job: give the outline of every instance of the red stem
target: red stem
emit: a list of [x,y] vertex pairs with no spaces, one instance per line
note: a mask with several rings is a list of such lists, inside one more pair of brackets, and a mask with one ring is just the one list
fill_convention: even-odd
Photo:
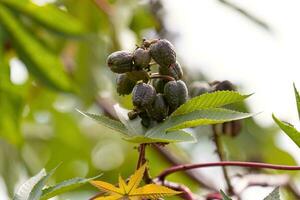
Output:
[[237,166],[242,167],[261,168],[269,169],[282,170],[300,170],[300,166],[292,166],[282,165],[278,165],[263,163],[251,162],[231,161],[224,161],[222,162],[200,163],[196,164],[190,164],[174,166],[167,169],[160,174],[157,178],[161,181],[162,181],[169,175],[176,172],[188,170],[192,169],[209,167],[226,166]]

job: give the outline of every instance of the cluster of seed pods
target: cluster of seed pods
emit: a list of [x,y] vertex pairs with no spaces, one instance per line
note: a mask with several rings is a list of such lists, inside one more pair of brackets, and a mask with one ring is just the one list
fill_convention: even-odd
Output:
[[188,97],[188,90],[185,82],[181,80],[183,76],[183,72],[179,63],[176,59],[176,54],[174,46],[167,39],[156,39],[152,40],[143,40],[142,45],[136,48],[133,52],[123,51],[116,51],[109,55],[107,59],[107,64],[111,71],[117,74],[116,82],[117,86],[117,91],[119,95],[127,95],[132,94],[132,101],[134,108],[128,115],[130,119],[134,119],[139,116],[142,120],[141,121],[142,125],[147,128],[158,122],[162,122],[164,120],[181,105],[187,101]]
[[[209,93],[217,91],[233,91],[237,89],[235,87],[230,81],[227,80],[223,81],[215,81],[210,83],[203,81],[196,81],[192,83],[189,87],[189,94],[191,98],[198,96],[199,96],[205,93]],[[232,121],[217,125],[216,126],[222,130],[219,131],[223,134],[233,137],[237,136],[241,131],[242,127],[242,123],[240,119],[236,121]]]

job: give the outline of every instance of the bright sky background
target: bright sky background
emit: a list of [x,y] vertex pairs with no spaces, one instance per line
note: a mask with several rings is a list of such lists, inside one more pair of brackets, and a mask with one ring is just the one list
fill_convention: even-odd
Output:
[[[300,90],[300,58],[299,54],[300,50],[300,0],[256,0],[230,1],[235,3],[246,9],[270,25],[274,31],[271,34],[250,21],[248,19],[217,1],[197,0],[181,1],[183,0],[164,0],[167,11],[167,21],[173,31],[180,33],[175,45],[178,53],[187,65],[193,67],[198,66],[208,77],[210,81],[227,79],[240,85],[243,92],[248,93],[255,93],[248,101],[250,104],[253,112],[264,112],[254,118],[263,125],[270,125],[273,123],[271,115],[274,112],[278,117],[295,124],[298,128],[300,124],[298,118],[292,85],[294,81]],[[290,152],[300,161],[300,149],[286,136],[282,133],[278,139],[278,142],[281,147]],[[261,199],[271,190],[266,191],[261,188],[254,188],[244,193],[245,200]]]
[[299,122],[298,119],[292,86],[293,80],[300,89],[300,58],[299,54],[300,50],[300,1],[296,0],[251,0],[235,1],[242,7],[246,8],[260,18],[268,23],[274,29],[274,33],[269,33],[236,12],[221,4],[217,1],[193,0],[186,1],[176,0],[169,1],[165,0],[167,12],[167,19],[172,29],[179,32],[178,42],[176,45],[177,52],[183,58],[185,63],[190,64],[190,66],[199,66],[204,73],[209,76],[210,80],[221,80],[228,79],[241,85],[244,92],[255,93],[249,100],[255,112],[260,111],[264,111],[256,118],[265,123],[272,124],[271,113],[273,112],[282,118],[290,121],[295,124]]

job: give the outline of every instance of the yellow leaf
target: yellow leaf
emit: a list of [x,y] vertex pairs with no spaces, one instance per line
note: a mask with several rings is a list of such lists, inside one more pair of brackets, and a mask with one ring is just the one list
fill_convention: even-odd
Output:
[[157,199],[161,197],[175,195],[180,193],[164,186],[153,184],[149,184],[142,187],[138,188],[138,186],[142,180],[145,171],[147,166],[145,163],[144,165],[137,170],[135,172],[130,178],[130,179],[127,184],[120,175],[119,178],[119,188],[118,188],[112,184],[101,181],[92,181],[91,183],[95,186],[109,193],[109,196],[98,197],[93,200],[140,200],[146,198],[153,199]]
[[113,185],[109,183],[101,181],[91,181],[91,184],[100,189],[110,193],[113,194],[120,194],[118,195],[122,194],[121,195],[123,194],[121,190]]
[[137,188],[141,181],[143,177],[145,170],[147,166],[146,162],[145,164],[136,171],[135,172],[130,178],[129,182],[128,183],[129,191],[130,191]]
[[129,190],[128,192],[128,187],[125,182],[119,174],[119,187],[122,191],[122,194],[128,194]]
[[177,191],[175,191],[164,186],[153,184],[149,184],[142,187],[138,188],[131,193],[132,196],[138,196],[144,198],[156,199],[165,196],[170,196],[175,195],[181,193]]

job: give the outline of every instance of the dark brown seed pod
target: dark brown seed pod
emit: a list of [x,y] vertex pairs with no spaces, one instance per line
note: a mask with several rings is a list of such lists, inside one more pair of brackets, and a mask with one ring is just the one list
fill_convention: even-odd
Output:
[[202,94],[211,92],[211,87],[207,82],[201,81],[195,81],[197,82],[193,82],[190,86],[189,89],[189,93],[190,97],[194,97],[202,95]]
[[127,95],[131,93],[133,89],[136,84],[136,81],[132,81],[132,80],[128,78],[127,74],[118,74],[116,79],[117,93],[120,95]]
[[179,62],[177,61],[175,61],[177,62],[172,64],[168,67],[159,66],[159,74],[163,75],[167,75],[172,77],[176,79],[177,80],[181,79],[183,75],[183,71],[181,66]]
[[149,128],[151,126],[152,120],[149,116],[147,112],[145,111],[142,112],[141,113],[140,111],[139,116],[142,120],[141,119],[141,123],[145,128]]
[[224,81],[216,81],[212,83],[211,84],[213,88],[213,91],[225,91],[223,90],[235,91],[236,89],[235,87],[230,81],[226,80]]
[[158,40],[154,43],[150,45],[150,53],[151,57],[155,60],[156,63],[163,67],[168,67],[176,62],[176,54],[174,46],[167,40],[165,39],[161,39],[159,40]]
[[241,131],[242,127],[242,121],[240,120],[235,121],[228,122],[221,124],[222,126],[222,130],[223,134],[233,137],[237,136]]
[[169,81],[168,80],[157,78],[158,79],[153,79],[152,84],[155,89],[157,93],[164,93],[164,88],[165,84]]
[[112,71],[116,73],[125,73],[133,70],[133,54],[129,52],[125,51],[116,51],[109,55],[107,59],[107,64],[111,70]]
[[131,79],[131,80],[136,82],[142,80],[144,82],[148,82],[149,78],[149,76],[147,72],[143,70],[133,70],[135,71],[128,72],[126,73],[129,79]]
[[150,116],[155,120],[159,122],[163,121],[168,115],[168,111],[169,109],[167,103],[162,94],[157,94],[155,99],[151,107],[147,110]]
[[149,50],[147,50],[142,48],[138,48],[134,51],[133,56],[133,60],[135,68],[140,69],[148,67],[151,60],[151,58]]
[[131,120],[135,119],[138,115],[138,114],[139,113],[134,110],[131,111],[127,113],[129,114],[127,114],[129,119]]
[[134,88],[132,94],[132,99],[133,105],[139,108],[144,109],[145,109],[150,106],[153,102],[156,96],[156,92],[153,86],[145,83],[138,83]]
[[169,106],[170,110],[169,114],[171,112],[172,112],[181,105],[185,103],[187,101],[188,97],[188,91],[185,83],[181,80],[177,81],[171,81],[166,84],[164,88],[164,92],[165,98]]

